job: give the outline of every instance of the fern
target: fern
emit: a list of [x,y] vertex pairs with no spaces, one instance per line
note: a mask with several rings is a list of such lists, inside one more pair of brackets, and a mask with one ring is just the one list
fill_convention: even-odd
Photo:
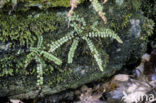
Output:
[[70,33],[58,40],[52,43],[52,44],[50,48],[49,52],[53,52],[62,45],[66,42],[72,39],[74,36],[73,32],[70,32]]
[[41,51],[41,55],[43,55],[43,57],[47,58],[49,60],[54,62],[55,64],[60,65],[62,64],[62,61],[53,55],[45,51]]
[[[105,23],[107,23],[107,18],[105,17],[105,13],[103,12],[103,8],[101,4],[100,4],[98,0],[90,0],[91,4],[92,2],[93,8],[94,8],[97,13],[98,11],[98,15],[102,18]],[[74,15],[71,14],[75,14],[73,12],[74,10],[77,6],[79,0],[70,0],[71,9],[70,10],[68,13],[68,17],[70,22],[70,18]],[[107,1],[108,0],[104,0],[103,4],[105,4]]]
[[40,89],[41,89],[41,85],[43,85],[43,68],[42,63],[39,57],[36,56],[35,58],[37,65],[37,85],[39,88]]
[[30,47],[30,52],[27,56],[25,63],[26,64],[25,67],[27,67],[27,66],[31,61],[37,57],[41,57],[42,56],[49,60],[54,62],[55,64],[60,65],[62,64],[62,61],[58,58],[51,54],[45,51],[41,50],[40,50],[42,43],[43,39],[41,36],[38,40],[37,47]]
[[[69,19],[71,22],[70,27],[72,27],[77,34],[81,34],[83,32],[85,25],[86,27],[86,23],[84,19],[84,18],[79,17],[79,15],[75,15],[74,13],[74,15],[69,18]],[[77,24],[77,22],[78,22],[78,23]]]
[[123,43],[123,42],[120,38],[116,33],[113,33],[115,32],[110,29],[104,29],[103,31],[89,32],[90,33],[86,35],[86,37],[95,38],[93,37],[98,37],[105,38],[109,37],[113,39],[116,39],[119,43]]
[[98,12],[99,16],[102,18],[105,23],[107,23],[107,17],[106,19],[105,14],[102,9],[103,9],[101,5],[98,0],[90,0],[96,12]]
[[91,52],[93,55],[97,63],[100,70],[103,71],[102,61],[98,52],[95,47],[93,43],[89,38],[85,37],[82,38],[87,42],[87,43]]
[[103,8],[102,7],[98,0],[90,0],[96,12],[101,11],[102,11]]
[[39,53],[39,49],[34,47],[30,47],[30,52],[37,54]]
[[36,55],[32,52],[30,53],[26,56],[26,58],[24,62],[24,68],[26,68],[34,58],[32,58]]
[[[50,48],[49,52],[53,52],[62,45],[72,39],[73,39],[73,42],[70,48],[68,55],[68,63],[72,63],[76,48],[78,47],[79,40],[84,40],[86,41],[88,46],[89,46],[89,48],[95,59],[100,70],[103,71],[103,67],[102,63],[104,63],[104,68],[107,61],[102,62],[102,61],[97,50],[96,49],[90,38],[97,38],[95,37],[101,38],[105,38],[109,37],[116,40],[120,43],[123,43],[119,36],[110,29],[103,28],[105,29],[101,30],[98,30],[96,27],[98,23],[98,22],[93,23],[92,27],[91,25],[90,28],[91,26],[91,30],[88,34],[84,33],[89,29],[87,27],[87,30],[85,30],[86,26],[86,22],[85,22],[84,18],[80,18],[78,15],[74,14],[72,14],[74,15],[69,17],[70,23],[70,27],[73,28],[73,31],[67,34],[67,35],[56,41],[51,44],[51,48]],[[99,11],[103,9],[99,7],[100,8],[95,8],[98,9]],[[98,0],[92,0],[95,2]],[[108,59],[107,57],[106,59]]]
[[42,36],[38,36],[38,37],[37,49],[40,49],[43,41],[43,37]]
[[30,52],[26,57],[25,63],[24,64],[24,68],[26,68],[32,60],[35,60],[37,64],[37,85],[39,88],[40,90],[41,88],[42,83],[43,85],[43,61],[41,61],[41,58],[42,56],[47,59],[53,62],[58,65],[61,65],[62,63],[62,61],[58,58],[51,54],[43,50],[41,50],[42,43],[43,41],[43,37],[41,36],[37,38],[39,39],[38,40],[37,47],[30,47]]
[[78,45],[79,39],[80,38],[78,38],[74,39],[74,40],[71,47],[69,52],[68,55],[68,63],[72,63],[75,51]]

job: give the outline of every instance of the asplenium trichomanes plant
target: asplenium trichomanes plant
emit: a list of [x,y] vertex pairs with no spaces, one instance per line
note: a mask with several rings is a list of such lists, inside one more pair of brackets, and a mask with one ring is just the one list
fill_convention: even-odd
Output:
[[[103,8],[99,1],[100,0],[90,0],[91,3],[94,9],[103,20],[105,23],[106,25],[107,21],[107,17],[106,19],[105,14],[103,11]],[[69,19],[71,17],[73,13],[75,8],[77,8],[77,6],[80,1],[81,0],[70,0],[71,9],[69,10],[68,15]],[[106,0],[104,0],[103,3],[104,4],[108,1]]]
[[41,88],[42,83],[43,85],[43,62],[42,57],[43,57],[53,62],[58,65],[61,65],[62,63],[62,61],[58,58],[51,54],[46,51],[42,50],[41,48],[43,40],[43,38],[40,34],[40,36],[38,36],[38,40],[37,47],[30,47],[30,52],[26,57],[25,63],[24,64],[24,68],[25,68],[29,65],[32,60],[35,60],[37,64],[37,85],[39,88],[40,90]]
[[93,55],[94,58],[97,63],[98,66],[101,71],[103,71],[103,62],[98,52],[91,39],[91,38],[95,38],[97,37],[101,38],[105,38],[109,37],[114,39],[118,41],[120,43],[122,43],[122,41],[118,35],[114,33],[111,29],[104,28],[103,30],[99,30],[94,26],[96,26],[95,22],[91,27],[91,31],[90,32],[86,32],[85,30],[86,26],[86,22],[85,22],[84,18],[79,17],[79,16],[75,14],[73,15],[69,18],[70,20],[70,27],[73,28],[73,31],[70,32],[66,35],[58,40],[54,42],[52,42],[51,47],[49,51],[49,52],[53,52],[62,45],[72,39],[73,39],[73,42],[70,48],[68,55],[68,63],[72,63],[75,51],[78,46],[79,40],[81,39],[87,42],[87,46],[88,45],[90,50]]

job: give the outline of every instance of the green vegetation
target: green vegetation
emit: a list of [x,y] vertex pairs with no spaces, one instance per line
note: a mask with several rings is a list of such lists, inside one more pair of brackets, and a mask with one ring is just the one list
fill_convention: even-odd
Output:
[[[15,91],[8,95],[15,95],[20,98],[26,98],[25,94],[29,94],[30,98],[34,98],[35,94],[30,94],[30,91],[36,91],[36,87],[43,90],[43,95],[52,94],[70,88],[75,88],[83,84],[105,77],[109,77],[119,70],[125,65],[130,65],[137,62],[141,55],[146,51],[146,47],[148,40],[147,38],[152,35],[154,22],[150,19],[144,17],[140,9],[140,0],[109,0],[104,4],[102,4],[103,0],[87,0],[84,5],[75,5],[78,7],[74,9],[74,13],[68,19],[67,16],[69,8],[65,7],[71,7],[70,0],[20,0],[9,2],[11,3],[5,2],[1,5],[1,0],[0,5],[1,10],[0,17],[0,68],[0,81],[1,83],[0,88],[2,88],[0,91],[2,94],[9,91]],[[132,25],[131,20],[140,21],[137,25],[140,31],[137,38],[134,37],[138,29],[131,32]],[[152,46],[155,47],[155,41]],[[81,3],[86,0],[79,1]],[[11,10],[10,14],[7,13]],[[1,6],[5,4],[5,7]],[[119,44],[123,41],[123,44]]]
[[[69,18],[70,22],[70,27],[73,28],[73,31],[68,33],[67,35],[54,42],[52,42],[51,47],[49,51],[49,52],[53,52],[62,45],[72,39],[73,39],[73,42],[69,51],[68,56],[68,63],[72,63],[75,51],[77,47],[80,40],[81,39],[86,41],[88,46],[91,51],[91,54],[92,52],[94,58],[98,65],[100,70],[103,71],[102,61],[100,56],[93,43],[92,44],[92,40],[89,38],[97,38],[95,37],[105,38],[109,37],[115,39],[120,43],[122,43],[122,41],[119,36],[112,31],[112,30],[104,28],[103,30],[99,30],[96,28],[97,24],[98,23],[95,23],[91,26],[89,28],[86,26],[86,22],[85,22],[84,18],[79,17],[79,16],[74,14],[74,15]],[[86,32],[87,30],[87,34]]]
[[37,47],[30,47],[30,52],[27,56],[25,62],[25,67],[24,65],[25,69],[34,58],[37,64],[37,78],[38,78],[37,82],[37,86],[41,86],[43,83],[43,63],[44,65],[42,58],[41,58],[42,56],[47,59],[53,62],[58,65],[61,65],[62,63],[62,61],[58,58],[51,54],[43,50],[41,50],[41,48],[43,40],[42,36],[39,36],[38,39]]
[[[90,11],[90,15],[84,15],[85,11],[90,10],[85,8],[85,9],[78,11],[77,16],[75,13],[68,18],[69,22],[69,28],[67,28],[67,22],[64,17],[61,10],[56,12],[51,11],[51,9],[46,9],[42,11],[38,10],[34,11],[17,11],[17,15],[13,14],[12,15],[8,15],[5,13],[0,14],[0,42],[4,43],[2,51],[8,51],[0,60],[0,66],[1,68],[0,73],[0,77],[10,76],[17,75],[37,75],[37,86],[40,87],[43,83],[43,77],[53,73],[54,74],[61,73],[64,75],[54,75],[51,83],[59,83],[64,81],[64,78],[70,74],[72,70],[68,66],[67,68],[67,63],[73,66],[79,59],[78,56],[82,56],[83,53],[88,56],[88,55],[92,56],[99,69],[103,72],[105,67],[108,62],[109,56],[106,52],[105,47],[108,48],[108,44],[114,42],[113,39],[120,43],[123,43],[119,36],[114,32],[118,32],[122,36],[126,34],[121,34],[128,31],[128,27],[130,24],[130,19],[137,18],[133,16],[134,12],[133,9],[135,9],[135,13],[141,6],[133,4],[130,6],[128,5],[131,1],[116,0],[116,3],[119,3],[119,5],[115,5],[110,1],[108,1],[109,5],[105,4],[105,8],[96,0],[90,0],[94,10]],[[43,2],[43,0],[22,0],[28,2],[29,7],[35,6],[39,6],[49,7],[49,5],[54,5],[51,7],[59,7],[57,6],[70,7],[70,0],[54,0]],[[142,29],[140,38],[146,41],[148,36],[151,36],[153,29],[154,24],[152,20],[145,18],[143,18],[141,22]],[[21,46],[30,51],[25,52],[22,48],[12,52],[12,51],[9,52],[10,49],[16,49],[16,46]],[[108,24],[104,25],[104,24],[99,17],[100,16],[105,23],[108,21]],[[16,0],[11,3],[17,4]],[[8,43],[9,44],[8,49],[6,48]],[[116,67],[115,69],[109,71],[116,71]],[[106,11],[108,20],[105,15]],[[117,45],[116,49],[120,50]],[[100,15],[92,15],[97,13]],[[62,60],[58,58],[57,57],[63,58]],[[85,1],[81,0],[79,3]],[[64,15],[68,13],[65,11]],[[134,1],[139,3],[139,2],[136,0]],[[126,5],[122,5],[123,2]],[[68,30],[63,30],[66,28]],[[87,61],[92,61],[91,59]],[[82,47],[79,46],[82,45]],[[1,51],[1,45],[0,48]],[[90,53],[87,52],[90,51]]]
[[[32,66],[30,71],[28,68],[25,68],[30,64],[28,63],[33,63],[32,59],[36,59],[36,56],[41,57],[43,57],[50,61],[51,58],[56,59],[55,57],[50,54],[51,57],[49,59],[49,54],[43,51],[48,49],[44,46],[47,44],[42,43],[42,39],[44,33],[51,33],[56,30],[56,29],[59,25],[57,24],[58,20],[60,23],[63,19],[62,18],[57,16],[56,13],[51,13],[47,12],[43,13],[36,13],[32,12],[31,14],[26,12],[25,14],[9,16],[5,14],[0,14],[0,52],[2,53],[0,61],[1,70],[0,71],[0,75],[1,77],[11,75],[11,76],[16,75],[24,75],[33,74],[35,73],[34,69],[36,68]],[[51,72],[52,68],[48,63],[45,67],[47,68],[48,66],[49,70],[45,70]],[[44,45],[41,51],[40,47],[41,49],[41,44]],[[30,49],[30,53],[28,53],[29,48]],[[36,44],[36,41],[38,41],[38,44]]]
[[[9,16],[4,14],[0,14],[0,22],[1,20],[0,27],[0,40],[3,42],[10,42],[12,43],[16,41],[21,45],[28,45],[32,46],[34,45],[36,40],[37,40],[37,36],[46,32],[53,32],[56,28],[56,26],[54,27],[57,21],[61,20],[61,18],[56,16],[56,15],[54,12],[53,14],[47,13],[43,14],[31,13],[33,14],[26,16],[28,15],[17,15]],[[55,22],[53,21],[55,18]]]
[[[37,7],[41,9],[45,9],[51,7],[70,7],[70,0],[1,0],[0,3],[0,8],[6,9],[6,5],[10,7],[12,7],[12,9],[16,8],[19,5],[17,4],[22,4],[22,6],[20,6],[19,6],[21,10],[21,7],[22,7],[22,10],[27,10],[31,7]],[[79,0],[78,4],[82,3],[86,0]]]
[[154,32],[154,26],[155,24],[153,20],[149,19],[146,17],[145,17],[143,21],[143,22],[142,26],[143,30],[140,37],[141,39],[146,40],[150,35],[151,37]]

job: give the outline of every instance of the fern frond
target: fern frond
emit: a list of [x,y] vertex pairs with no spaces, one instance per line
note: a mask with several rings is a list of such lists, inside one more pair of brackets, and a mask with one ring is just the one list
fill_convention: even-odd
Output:
[[86,27],[86,23],[83,17],[81,17],[75,13],[73,13],[73,14],[69,19],[72,23],[71,24],[75,22],[77,22],[83,25],[80,25],[84,27],[85,25]]
[[94,45],[90,39],[86,37],[82,38],[87,42],[88,45],[90,50],[94,57],[97,63],[100,70],[103,71],[102,62],[101,58],[99,54]]
[[107,23],[107,18],[105,17],[105,13],[101,10],[103,9],[101,4],[100,4],[98,0],[90,0],[96,12],[98,12],[99,16],[102,18],[105,23]]
[[96,12],[102,11],[103,9],[101,5],[98,0],[90,0]]
[[55,64],[60,65],[62,64],[62,61],[58,58],[51,54],[45,51],[41,51],[41,55],[42,55],[49,60],[54,62]]
[[43,37],[39,35],[38,38],[37,49],[40,49],[43,41]]
[[40,90],[42,88],[39,86],[43,85],[43,68],[40,58],[36,56],[35,58],[37,65],[37,87],[38,85]]
[[104,29],[103,31],[89,32],[90,33],[85,36],[88,37],[92,38],[97,37],[106,38],[109,37],[115,39],[120,43],[124,43],[123,42],[120,38],[115,32],[110,29]]
[[70,33],[56,41],[52,43],[51,47],[50,48],[49,52],[53,52],[62,45],[66,42],[72,39],[74,36],[73,32],[70,32]]
[[26,68],[34,58],[35,54],[33,52],[29,53],[26,57],[26,58],[24,62],[24,68]]
[[38,54],[38,50],[39,52],[38,48],[32,47],[30,47],[30,52],[34,52],[34,53]]
[[86,27],[86,23],[84,19],[84,18],[79,17],[79,15],[76,15],[74,12],[73,15],[69,18],[70,22],[70,25],[74,30],[77,34],[81,34],[83,32],[85,25]]
[[76,40],[75,38],[72,44],[70,50],[68,54],[68,63],[72,63],[75,52],[76,49],[78,45],[79,39],[80,38],[76,38]]

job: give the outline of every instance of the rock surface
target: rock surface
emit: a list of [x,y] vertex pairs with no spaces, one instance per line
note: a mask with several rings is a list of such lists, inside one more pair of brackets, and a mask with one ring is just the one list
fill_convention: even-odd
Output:
[[[62,58],[64,62],[62,66],[58,66],[46,60],[46,66],[44,69],[44,83],[39,97],[56,93],[71,88],[76,88],[81,85],[93,81],[106,77],[112,76],[115,72],[121,69],[123,65],[124,65],[132,60],[134,62],[146,51],[147,39],[146,33],[143,28],[144,22],[147,18],[144,17],[139,9],[134,11],[136,5],[132,5],[131,2],[125,1],[122,6],[110,1],[105,4],[104,9],[108,20],[108,24],[104,25],[104,23],[99,16],[95,12],[90,4],[86,3],[78,7],[78,9],[74,11],[81,16],[85,18],[88,27],[97,21],[99,22],[98,28],[101,29],[104,27],[109,27],[113,29],[121,38],[123,40],[123,44],[118,44],[115,40],[109,39],[93,39],[103,60],[108,59],[104,57],[106,57],[106,52],[109,56],[109,61],[103,73],[100,71],[91,55],[90,52],[83,41],[79,43],[83,46],[79,46],[75,55],[74,62],[70,65],[66,63],[67,57],[67,53],[71,44],[70,40],[65,46],[58,49],[55,54],[56,55]],[[29,51],[25,50],[31,46],[36,44],[36,36],[42,34],[44,39],[43,44],[43,49],[48,50],[47,44],[65,35],[65,34],[72,29],[68,29],[68,22],[65,17],[66,17],[68,10],[64,8],[57,8],[59,9],[52,8],[54,9],[42,10],[34,10],[22,11],[13,12],[10,16],[6,12],[0,13],[0,33],[1,37],[0,38],[2,45],[10,43],[12,45],[6,49],[0,49],[0,52],[4,55],[0,55],[1,59],[0,65],[2,68],[0,71],[1,76],[0,81],[0,96],[9,96],[9,98],[24,99],[29,99],[34,98],[39,92],[36,85],[36,74],[33,72],[36,71],[34,62],[31,63],[28,68],[24,69],[23,62],[26,56]],[[151,25],[150,22],[145,24],[147,25]]]

